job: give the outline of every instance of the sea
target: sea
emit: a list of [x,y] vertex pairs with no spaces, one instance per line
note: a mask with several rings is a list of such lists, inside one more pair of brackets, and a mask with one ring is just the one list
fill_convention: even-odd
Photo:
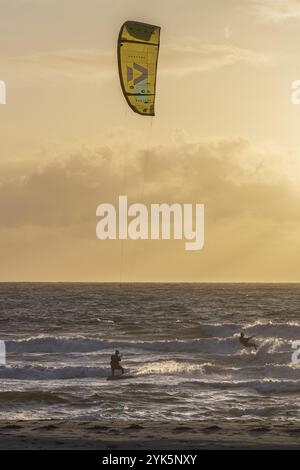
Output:
[[[0,366],[0,420],[58,419],[81,420],[161,421],[190,421],[259,420],[263,422],[300,421],[300,365],[293,359],[293,343],[300,340],[300,284],[229,284],[57,283],[1,283],[0,288],[0,340],[5,341],[7,364]],[[110,356],[117,348],[123,356],[122,363],[129,378],[107,382],[110,373]],[[244,349],[239,342],[240,331],[254,338],[259,350]]]

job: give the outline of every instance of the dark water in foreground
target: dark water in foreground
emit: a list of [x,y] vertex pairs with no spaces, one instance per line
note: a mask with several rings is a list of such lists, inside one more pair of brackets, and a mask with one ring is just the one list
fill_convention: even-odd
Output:
[[[98,419],[105,418],[161,420],[187,420],[236,418],[270,420],[300,420],[300,365],[292,365],[292,342],[300,339],[300,285],[250,284],[0,284],[0,339],[6,340],[7,354],[7,367],[0,367],[0,419],[72,418],[77,419]],[[108,382],[110,355],[115,348],[119,348],[124,355],[124,366],[135,378],[126,381]],[[242,328],[247,335],[255,336],[259,349],[257,353],[240,349],[238,334]]]

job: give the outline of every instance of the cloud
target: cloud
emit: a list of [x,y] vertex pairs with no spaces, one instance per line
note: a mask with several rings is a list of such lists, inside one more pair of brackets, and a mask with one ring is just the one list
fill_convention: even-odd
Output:
[[115,58],[113,53],[109,52],[94,50],[58,50],[52,51],[41,52],[25,55],[9,57],[1,60],[3,71],[10,76],[15,76],[22,71],[22,81],[30,81],[34,78],[42,79],[49,81],[54,79],[69,79],[73,81],[90,81],[101,80],[109,78],[115,70]]
[[123,131],[111,132],[101,138],[101,145],[91,147],[83,146],[62,157],[56,158],[37,169],[24,166],[22,171],[0,173],[0,209],[1,279],[38,280],[118,280],[120,273],[120,242],[101,242],[96,239],[95,230],[97,219],[95,213],[97,205],[104,202],[117,203],[118,195],[127,194],[130,202],[143,202],[147,204],[161,202],[204,203],[206,212],[206,241],[204,250],[193,255],[187,255],[181,242],[126,242],[124,249],[124,280],[300,280],[298,256],[300,245],[299,185],[297,180],[299,173],[299,158],[286,150],[254,146],[245,139],[213,139],[187,143],[188,137],[182,129],[176,131],[175,143],[145,148],[136,137]]
[[[9,179],[0,183],[0,226],[22,226],[26,225],[47,226],[70,226],[94,221],[94,210],[100,202],[115,202],[120,194],[128,193],[130,198],[139,202],[142,197],[147,203],[158,202],[206,202],[211,219],[239,218],[246,214],[266,220],[282,220],[296,222],[300,218],[298,209],[300,201],[300,197],[290,175],[283,173],[283,161],[270,149],[258,149],[251,146],[249,142],[242,139],[224,140],[220,139],[191,143],[181,138],[182,130],[179,139],[176,131],[176,143],[172,145],[163,145],[147,149],[125,141],[116,142],[114,133],[110,136],[107,144],[91,149],[85,147],[64,158],[54,160],[38,169]],[[295,167],[290,174],[299,174]]]
[[253,66],[269,65],[273,62],[270,56],[247,49],[229,45],[211,44],[209,45],[201,45],[190,47],[170,46],[161,52],[160,64],[161,68],[160,73],[171,73],[188,74],[197,71],[202,72],[237,64],[244,63]]
[[[22,83],[31,83],[33,79],[37,79],[53,83],[62,79],[74,82],[99,82],[113,78],[117,78],[117,65],[115,51],[83,50],[58,50],[41,52],[26,55],[2,58],[0,62],[2,72],[7,79],[12,80],[22,76]],[[165,75],[179,74],[184,75],[196,72],[203,72],[243,62],[251,66],[269,65],[273,61],[270,56],[250,50],[227,45],[217,45],[197,45],[189,46],[167,45],[161,48],[159,63],[159,75]]]
[[280,22],[291,19],[300,19],[300,4],[299,0],[249,0],[250,5],[256,14],[265,20],[275,22]]
[[230,26],[226,26],[223,30],[224,37],[227,41],[228,40],[232,37],[233,33],[233,32]]

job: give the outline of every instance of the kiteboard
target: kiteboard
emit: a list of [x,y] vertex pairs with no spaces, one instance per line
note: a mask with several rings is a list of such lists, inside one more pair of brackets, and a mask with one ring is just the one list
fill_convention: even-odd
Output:
[[121,375],[109,376],[108,375],[107,380],[121,380],[134,378],[134,376],[132,375],[125,374]]

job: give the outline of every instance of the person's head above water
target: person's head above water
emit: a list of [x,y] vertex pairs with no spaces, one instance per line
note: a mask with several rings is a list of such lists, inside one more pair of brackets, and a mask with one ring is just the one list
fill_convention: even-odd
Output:
[[241,337],[244,337],[245,335],[242,331],[240,334]]

